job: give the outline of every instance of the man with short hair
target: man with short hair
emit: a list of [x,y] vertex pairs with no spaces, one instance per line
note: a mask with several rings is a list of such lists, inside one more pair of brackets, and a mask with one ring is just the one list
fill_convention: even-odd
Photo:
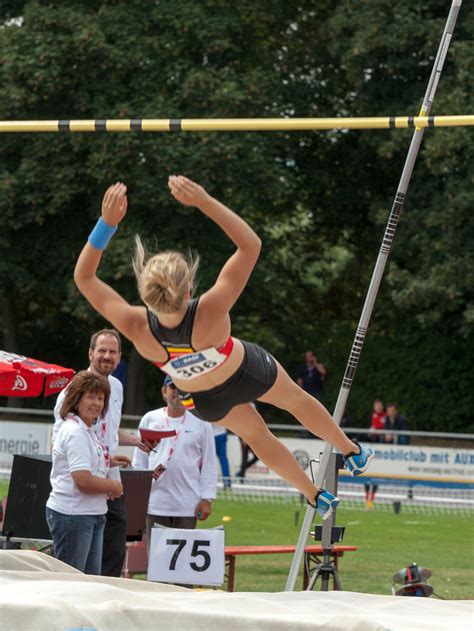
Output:
[[[121,382],[112,375],[120,362],[121,354],[121,339],[119,333],[114,329],[102,329],[92,335],[88,354],[90,364],[88,369],[108,378],[111,389],[111,393],[108,410],[104,419],[98,420],[92,427],[101,442],[106,445],[110,455],[116,455],[119,446],[134,446],[140,449],[147,449],[137,436],[120,429],[120,424],[123,401],[123,388]],[[125,502],[123,495],[119,498],[108,500],[107,520],[104,535],[101,575],[120,577],[125,556],[126,534],[126,521]],[[60,415],[60,411],[65,395],[65,389],[59,395],[54,409],[55,423],[53,427],[53,441],[63,421]],[[109,477],[120,482],[120,472],[118,466],[110,469]]]
[[[387,430],[396,430],[401,431],[406,430],[408,426],[406,418],[399,414],[398,408],[395,403],[388,403],[387,406],[384,427]],[[390,443],[405,445],[409,444],[410,440],[410,436],[401,434],[393,435],[395,434],[385,434],[385,442]]]
[[212,512],[211,502],[216,496],[217,474],[216,454],[214,436],[211,424],[199,419],[183,406],[179,393],[173,383],[171,377],[167,376],[162,387],[162,394],[167,406],[149,412],[140,420],[139,429],[158,430],[176,430],[176,435],[161,440],[154,446],[154,450],[148,453],[135,449],[132,463],[134,467],[155,471],[150,494],[147,519],[147,536],[149,545],[152,526],[156,524],[174,528],[194,529],[198,520],[205,520]]

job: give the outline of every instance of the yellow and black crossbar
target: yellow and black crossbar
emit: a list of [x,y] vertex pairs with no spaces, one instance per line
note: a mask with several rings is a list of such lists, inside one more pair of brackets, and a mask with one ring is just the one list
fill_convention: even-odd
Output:
[[180,132],[255,131],[301,131],[347,129],[393,129],[462,126],[474,126],[474,115],[458,115],[456,116],[402,116],[346,118],[341,117],[329,118],[248,118],[226,119],[102,119],[88,120],[50,120],[0,121],[0,133],[20,132],[25,133],[52,132],[130,132],[134,131],[151,132]]

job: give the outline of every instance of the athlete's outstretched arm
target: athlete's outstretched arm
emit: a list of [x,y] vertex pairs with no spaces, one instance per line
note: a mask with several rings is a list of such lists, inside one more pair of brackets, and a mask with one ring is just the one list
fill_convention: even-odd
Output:
[[135,328],[138,324],[140,307],[133,307],[111,287],[99,279],[96,274],[103,253],[108,241],[126,214],[127,206],[126,186],[121,183],[117,183],[107,189],[103,199],[101,219],[89,238],[77,261],[74,273],[74,278],[76,285],[94,309],[115,326],[120,332],[133,341]]
[[228,260],[223,267],[214,286],[201,297],[201,304],[207,302],[215,310],[226,313],[231,309],[245,287],[258,258],[261,247],[261,241],[259,237],[245,221],[230,209],[207,193],[204,188],[183,176],[169,176],[169,187],[174,198],[184,205],[196,207],[218,225],[237,247],[236,251]]

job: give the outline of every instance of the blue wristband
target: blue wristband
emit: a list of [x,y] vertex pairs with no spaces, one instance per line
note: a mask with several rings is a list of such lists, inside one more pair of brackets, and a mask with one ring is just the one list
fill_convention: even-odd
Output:
[[100,250],[104,250],[107,246],[111,238],[117,230],[117,226],[111,226],[103,221],[102,217],[100,217],[96,225],[88,237],[88,241],[91,245]]

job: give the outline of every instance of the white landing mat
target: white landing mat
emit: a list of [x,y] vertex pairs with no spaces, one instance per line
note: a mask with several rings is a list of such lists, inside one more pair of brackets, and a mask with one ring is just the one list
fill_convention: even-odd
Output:
[[474,630],[473,601],[446,601],[428,598],[392,597],[350,592],[229,593],[218,591],[194,591],[172,586],[136,580],[88,576],[47,555],[35,551],[1,550],[0,555],[0,631],[168,631],[296,631],[324,629],[330,631],[470,631]]

